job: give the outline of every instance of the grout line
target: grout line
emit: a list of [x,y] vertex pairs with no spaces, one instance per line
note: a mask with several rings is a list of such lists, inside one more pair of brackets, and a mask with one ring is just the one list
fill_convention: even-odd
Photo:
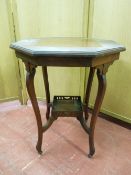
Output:
[[33,163],[36,162],[41,155],[38,155],[36,158],[31,161],[25,166],[22,168],[22,175],[25,170],[26,169]]

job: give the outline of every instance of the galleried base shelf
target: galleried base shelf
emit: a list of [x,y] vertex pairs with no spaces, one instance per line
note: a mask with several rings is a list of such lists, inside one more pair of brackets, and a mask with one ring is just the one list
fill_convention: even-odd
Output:
[[82,105],[83,106],[81,101],[81,97],[79,96],[54,96],[52,108],[52,116],[61,117],[78,117],[82,115],[83,113],[83,109]]

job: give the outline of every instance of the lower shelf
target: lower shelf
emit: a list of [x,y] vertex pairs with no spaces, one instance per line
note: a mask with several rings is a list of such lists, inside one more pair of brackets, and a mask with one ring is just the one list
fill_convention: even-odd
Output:
[[66,117],[68,116],[70,117],[75,116],[75,117],[79,116],[83,114],[83,109],[82,105],[81,98],[80,96],[54,96],[52,110],[52,115],[59,116],[63,116],[61,117],[66,116]]

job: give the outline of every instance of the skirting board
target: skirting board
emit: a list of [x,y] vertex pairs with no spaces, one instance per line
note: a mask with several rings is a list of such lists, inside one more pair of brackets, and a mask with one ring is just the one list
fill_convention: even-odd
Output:
[[[105,118],[106,119],[114,122],[115,119],[118,121],[114,123],[116,123],[119,124],[123,126],[127,124],[128,125],[127,128],[131,128],[131,124],[130,126],[131,122],[131,119],[127,118],[128,117],[122,116],[120,115],[104,109],[101,109],[101,112],[100,110],[102,118]],[[15,100],[19,100],[19,98],[17,97],[10,97],[12,98],[0,99],[0,103],[7,102]],[[42,102],[46,103],[46,99],[44,98],[38,97],[38,99],[37,97],[38,101],[44,101]],[[92,110],[93,109],[93,105],[91,104],[89,104],[89,108]],[[124,123],[122,124],[119,123]]]
[[[120,115],[115,113],[102,108],[100,111],[100,112],[112,117],[116,118],[117,119],[121,120],[130,124],[131,124],[131,119],[130,119],[125,116]],[[89,104],[89,108],[93,109],[93,105],[91,104]]]
[[0,99],[0,103],[12,101],[17,100],[20,98],[18,97],[12,97],[8,98]]
[[[107,115],[115,118],[128,123],[131,124],[131,119],[130,119],[125,116],[120,115],[113,112],[109,111],[105,109],[101,109],[100,112]],[[44,98],[38,97],[37,99],[41,101],[46,101],[46,99]],[[89,104],[89,108],[93,109],[93,105],[91,104]]]

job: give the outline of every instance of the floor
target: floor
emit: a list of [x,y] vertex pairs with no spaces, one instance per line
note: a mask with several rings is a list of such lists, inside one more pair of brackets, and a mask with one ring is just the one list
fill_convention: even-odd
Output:
[[[35,147],[37,140],[37,130],[35,118],[31,105],[25,106],[21,106],[17,100],[12,102],[2,103],[0,105],[0,175],[88,175],[131,175],[131,134],[130,130],[121,127],[117,125],[105,120],[101,118],[98,118],[95,133],[95,142],[96,152],[95,156],[91,159],[87,158],[88,148],[88,136],[81,127],[79,123],[76,119],[72,118],[60,118],[54,122],[52,126],[43,136],[43,146],[42,144],[43,153],[44,154],[40,155],[36,152]],[[45,122],[45,105],[40,101],[40,107],[43,120]]]

